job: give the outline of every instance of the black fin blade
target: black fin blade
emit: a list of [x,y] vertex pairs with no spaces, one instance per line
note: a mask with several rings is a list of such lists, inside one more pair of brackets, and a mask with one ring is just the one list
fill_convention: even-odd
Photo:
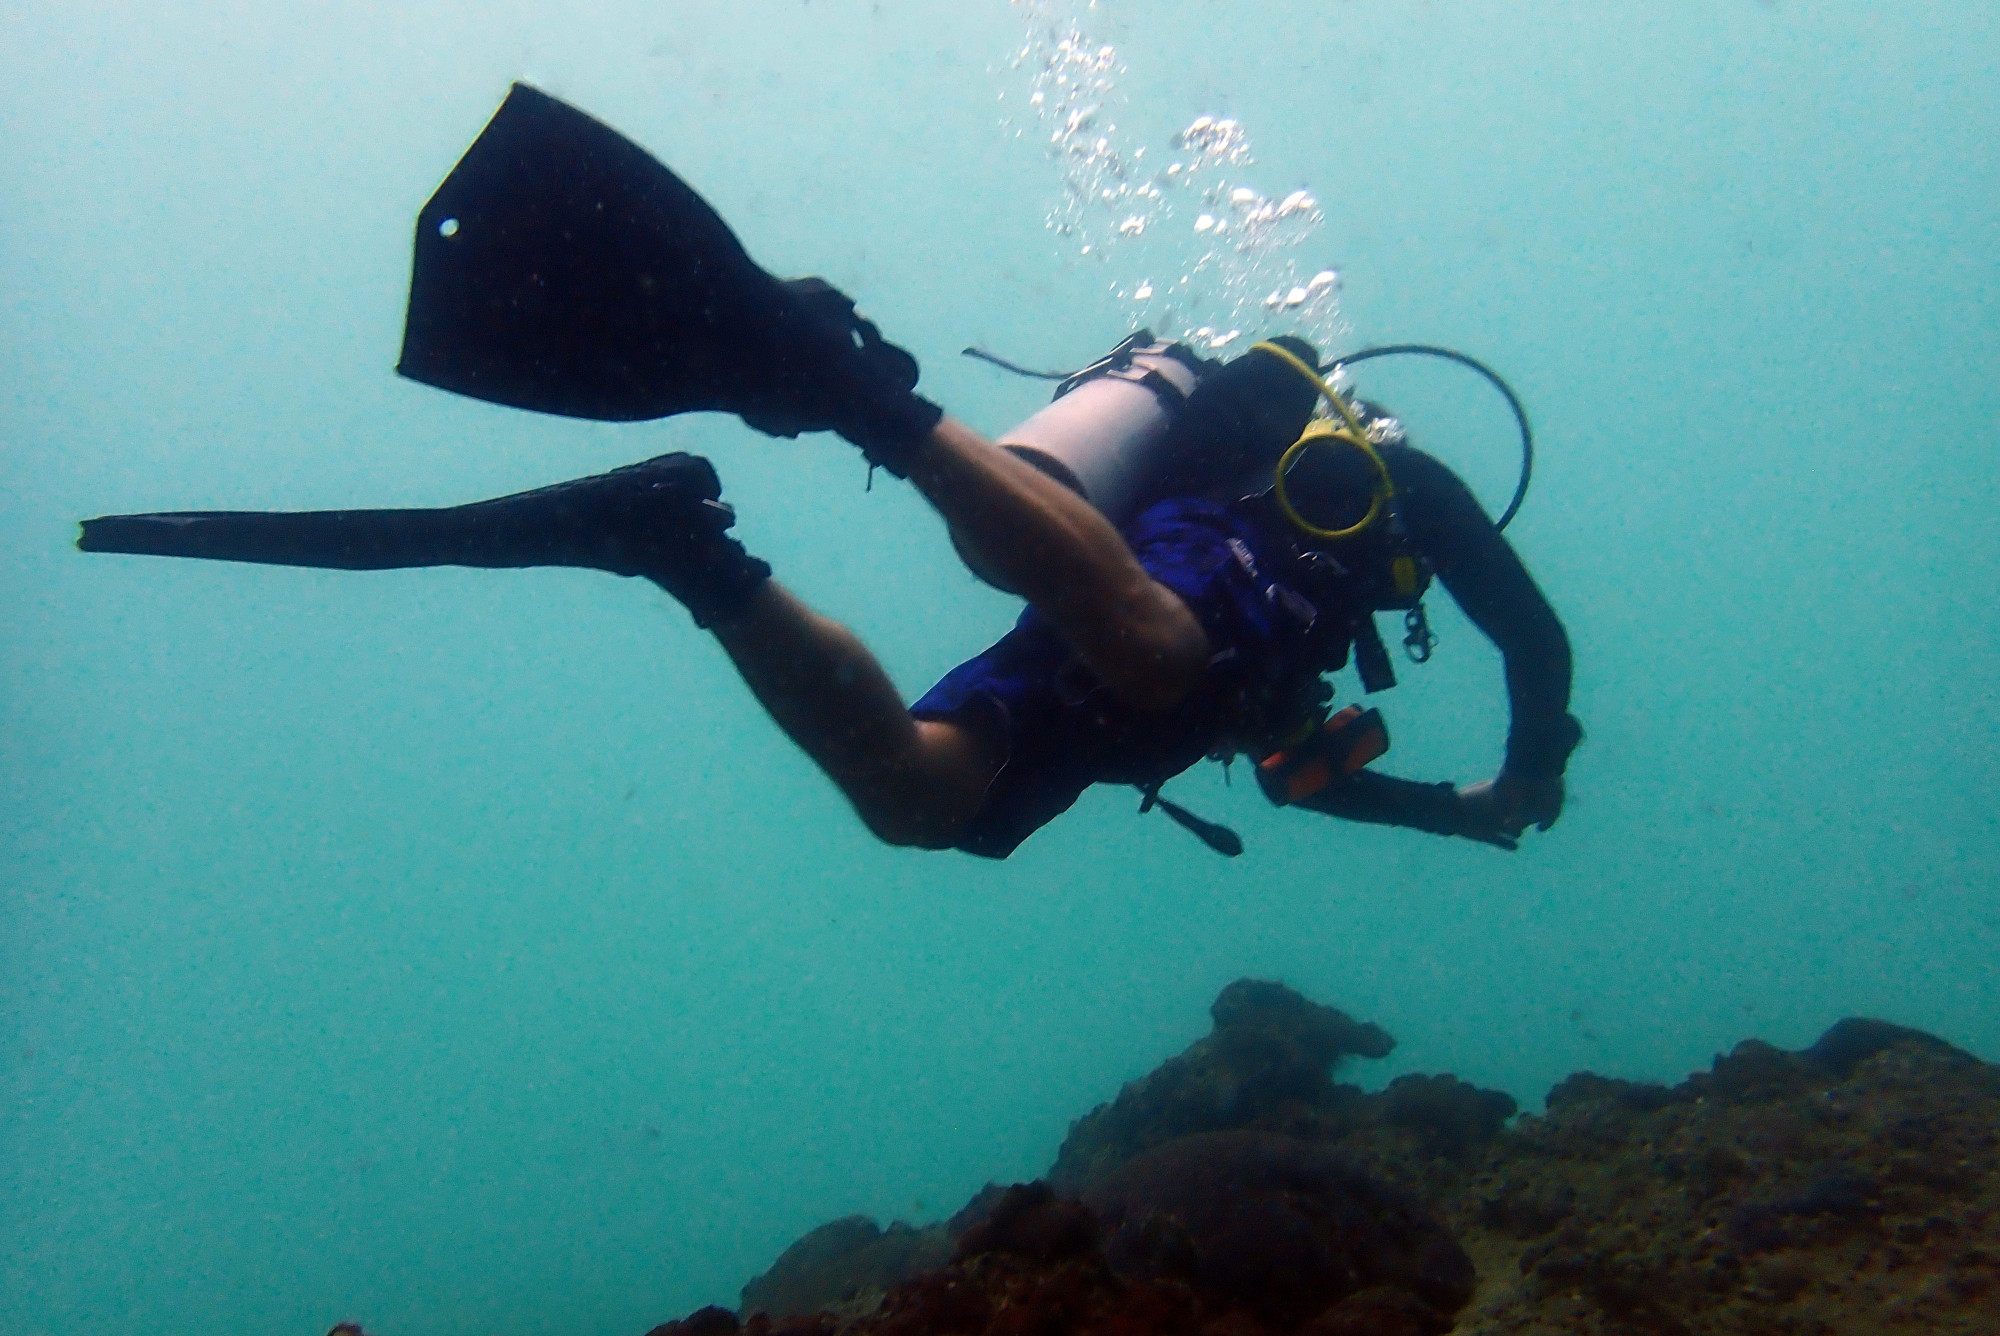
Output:
[[406,565],[439,563],[412,559],[407,536],[376,522],[377,512],[185,512],[108,516],[82,521],[77,547],[84,552],[147,555],[352,570],[380,569]]
[[421,382],[498,404],[576,417],[627,422],[719,407],[721,390],[745,374],[732,355],[743,327],[779,300],[775,281],[752,261],[724,221],[700,196],[644,150],[607,126],[534,88],[517,83],[492,120],[421,211],[399,373]]
[[505,508],[510,498],[498,503],[441,510],[402,509],[293,512],[180,512],[101,517],[83,521],[77,547],[86,552],[136,554],[352,571],[365,571],[453,565],[493,568],[514,568],[547,564],[594,564],[561,550],[526,507]]
[[83,521],[77,547],[86,552],[134,554],[356,571],[459,565],[494,568],[566,563],[544,535],[505,510],[474,506],[440,510],[353,510],[297,512],[175,512],[102,517]]

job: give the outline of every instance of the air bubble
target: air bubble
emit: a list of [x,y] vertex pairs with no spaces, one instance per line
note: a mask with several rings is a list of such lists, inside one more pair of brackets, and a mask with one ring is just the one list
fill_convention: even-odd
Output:
[[438,226],[438,233],[441,237],[448,238],[454,237],[460,230],[459,220],[454,216],[443,220]]
[[[1029,21],[1026,41],[1011,54],[1025,85],[1005,99],[1022,98],[1034,114],[1007,121],[1011,135],[1038,128],[1046,137],[1046,158],[1054,177],[1043,217],[1064,255],[1105,265],[1108,292],[1146,307],[1140,316],[1154,327],[1173,326],[1194,346],[1216,348],[1269,333],[1292,332],[1324,345],[1341,334],[1338,273],[1312,264],[1326,217],[1304,184],[1268,195],[1250,179],[1256,162],[1242,123],[1218,114],[1191,115],[1161,144],[1162,156],[1131,142],[1122,125],[1156,119],[1161,107],[1130,108],[1120,50],[1091,36],[1084,25],[1097,19],[1095,0],[1015,0]],[[1168,272],[1162,286],[1134,274]]]

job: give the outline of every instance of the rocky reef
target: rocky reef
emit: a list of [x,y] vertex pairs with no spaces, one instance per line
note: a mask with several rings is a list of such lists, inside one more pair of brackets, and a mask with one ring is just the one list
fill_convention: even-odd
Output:
[[1385,1032],[1271,982],[1238,980],[1215,1000],[1213,1032],[1075,1123],[1043,1181],[984,1190],[948,1221],[921,1228],[848,1217],[810,1232],[744,1288],[741,1314],[713,1307],[656,1328],[648,1336],[1068,1336],[1404,1336],[1631,1333],[1820,1336],[1883,1332],[2000,1332],[2000,1070],[1925,1034],[1879,1021],[1846,1019],[1798,1053],[1750,1040],[1672,1088],[1578,1073],[1550,1091],[1545,1115],[1518,1118],[1513,1098],[1445,1076],[1403,1076],[1375,1094],[1333,1079],[1344,1059],[1385,1057],[1395,1042]]

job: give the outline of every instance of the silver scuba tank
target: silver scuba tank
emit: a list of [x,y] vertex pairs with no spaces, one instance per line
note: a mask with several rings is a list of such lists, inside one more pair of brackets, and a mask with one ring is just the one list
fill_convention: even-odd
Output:
[[998,443],[1079,492],[1116,526],[1123,527],[1158,486],[1169,425],[1198,384],[1206,364],[1182,344],[1159,341],[1147,330],[1129,336],[1103,358],[1061,382],[1050,405],[997,438]]
[[[1169,427],[1210,365],[1183,344],[1160,341],[1143,328],[1126,338],[1101,359],[1062,380],[1050,405],[997,437],[998,444],[1080,494],[1120,529],[1158,492]],[[954,536],[955,545],[981,580],[1005,588],[977,564]]]

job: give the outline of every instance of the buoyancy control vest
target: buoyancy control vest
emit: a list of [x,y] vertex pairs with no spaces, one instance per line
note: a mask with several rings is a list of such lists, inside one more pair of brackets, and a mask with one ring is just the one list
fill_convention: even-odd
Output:
[[[1427,662],[1435,643],[1422,602],[1434,572],[1404,525],[1393,477],[1375,446],[1401,437],[1399,424],[1372,403],[1344,398],[1298,350],[1312,351],[1298,340],[1260,343],[1251,350],[1282,361],[1309,383],[1332,416],[1309,418],[1288,444],[1244,450],[1242,440],[1208,440],[1189,450],[1189,404],[1223,365],[1141,329],[1086,368],[1070,373],[1034,372],[975,347],[964,352],[1018,374],[1059,381],[1052,404],[998,437],[1000,445],[1080,494],[1122,530],[1146,505],[1169,496],[1208,497],[1263,511],[1271,531],[1283,533],[1292,553],[1291,569],[1273,574],[1314,621],[1313,650],[1287,693],[1291,701],[1257,759],[1260,784],[1275,803],[1294,801],[1298,792],[1357,770],[1386,751],[1389,738],[1378,713],[1351,706],[1329,718],[1331,691],[1320,678],[1347,665],[1350,649],[1365,693],[1395,686],[1394,672],[1373,617],[1380,611],[1404,611],[1404,649],[1413,662]],[[1427,345],[1399,345],[1351,354],[1323,370],[1380,356],[1413,354],[1451,359],[1480,373],[1505,396],[1521,431],[1523,454],[1519,484],[1498,525],[1503,528],[1520,507],[1531,474],[1533,442],[1526,414],[1500,376],[1467,355]],[[1243,848],[1237,835],[1161,798],[1157,782],[1142,787],[1141,813],[1157,806],[1214,850],[1234,857]],[[1323,476],[1319,487],[1293,473],[1327,475],[1323,445],[1343,448],[1346,478]],[[1004,589],[954,537],[955,545],[981,579]],[[1365,459],[1373,476],[1353,477],[1356,459]],[[1361,510],[1359,516],[1337,514],[1343,501]]]
[[[1079,493],[1121,530],[1146,506],[1167,496],[1200,496],[1252,506],[1291,541],[1297,570],[1281,574],[1338,625],[1339,645],[1331,646],[1326,671],[1344,666],[1351,641],[1366,691],[1395,684],[1372,613],[1402,609],[1418,619],[1431,568],[1410,543],[1386,470],[1372,448],[1362,447],[1380,478],[1354,472],[1356,433],[1400,440],[1396,421],[1370,403],[1342,401],[1293,350],[1271,343],[1252,349],[1280,359],[1305,376],[1322,403],[1337,405],[1347,420],[1312,419],[1310,405],[1277,436],[1258,442],[1209,440],[1190,443],[1179,427],[1204,384],[1223,366],[1181,343],[1162,341],[1142,328],[1096,361],[1073,373],[1033,373],[979,350],[967,351],[1009,370],[1059,381],[1050,405],[997,437],[1002,447]],[[1333,519],[1342,496],[1359,499],[1364,512]],[[1428,658],[1429,631],[1424,625],[1421,652],[1407,635],[1413,658]],[[981,579],[1002,587],[959,546]],[[1333,457],[1348,469],[1328,468],[1329,447],[1346,447]],[[1292,389],[1291,372],[1278,372],[1281,386]],[[1294,474],[1304,479],[1287,490],[1283,481]],[[1310,516],[1341,527],[1316,528]]]

